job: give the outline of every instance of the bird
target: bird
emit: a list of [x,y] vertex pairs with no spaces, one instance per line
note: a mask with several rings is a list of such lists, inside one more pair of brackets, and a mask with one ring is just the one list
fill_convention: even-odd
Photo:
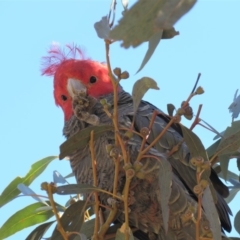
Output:
[[[196,174],[196,167],[191,164],[192,157],[188,145],[183,141],[183,134],[178,124],[171,125],[155,145],[148,150],[147,156],[136,163],[137,158],[142,142],[141,131],[148,127],[154,113],[157,112],[151,130],[146,138],[147,147],[163,130],[171,119],[154,105],[142,99],[136,112],[133,108],[133,97],[119,85],[117,91],[118,126],[123,129],[133,128],[136,134],[124,141],[131,169],[137,170],[133,166],[139,165],[140,172],[135,172],[130,184],[129,199],[129,224],[138,230],[135,235],[139,240],[194,240],[196,236],[196,225],[193,219],[197,219],[197,211],[198,199],[193,189],[197,185]],[[56,105],[62,108],[64,115],[64,122],[63,133],[67,140],[82,130],[95,125],[112,125],[112,121],[103,106],[103,102],[107,104],[108,113],[113,113],[114,103],[113,84],[106,64],[86,58],[82,50],[75,45],[66,45],[67,54],[60,46],[53,45],[43,59],[41,75],[53,76],[53,93]],[[115,165],[110,153],[106,150],[106,146],[115,146],[115,131],[106,131],[94,141],[94,149],[96,156],[97,182],[99,188],[112,192],[113,188]],[[208,181],[212,188],[216,197],[216,206],[222,231],[231,232],[231,223],[229,217],[231,211],[224,199],[229,195],[228,188],[219,178],[215,171],[210,167],[206,172]],[[69,157],[72,170],[79,184],[93,184],[93,177],[90,148],[89,145],[71,153]],[[169,164],[171,168],[170,195],[168,205],[169,209],[168,232],[165,231],[160,199],[161,193],[159,181],[159,171],[164,163]],[[209,222],[203,208],[200,225],[200,235],[207,238],[212,235]],[[117,192],[121,195],[126,181],[126,168],[124,161],[120,161]],[[124,206],[119,202],[119,213],[115,222],[124,223]],[[99,199],[102,205],[109,205],[110,196],[105,193],[99,193]],[[169,151],[180,142],[179,150],[168,156]],[[115,147],[118,151],[117,156],[121,155],[121,150]],[[124,133],[120,136],[124,139]]]

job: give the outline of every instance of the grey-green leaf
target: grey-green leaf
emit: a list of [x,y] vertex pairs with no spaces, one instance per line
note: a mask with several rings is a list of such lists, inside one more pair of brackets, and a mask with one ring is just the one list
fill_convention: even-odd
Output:
[[120,229],[118,229],[116,235],[115,240],[123,240],[127,239],[125,237],[125,231],[128,232],[129,236],[128,237],[129,240],[134,240],[134,238],[132,232],[130,228],[127,230],[125,230],[125,224],[124,222]]
[[94,138],[95,140],[100,136],[107,131],[109,131],[113,130],[113,126],[105,125],[100,125],[96,126],[91,126],[81,130],[74,135],[68,139],[63,143],[60,146],[60,153],[59,158],[62,159],[67,156],[71,154],[75,151],[81,149],[82,149],[88,145],[90,140],[90,135],[91,131],[94,131]]
[[167,104],[167,109],[169,116],[173,116],[173,113],[176,108],[175,107],[173,104]]
[[49,163],[53,161],[54,159],[59,158],[56,156],[51,156],[40,160],[31,165],[31,168],[25,177],[17,177],[5,188],[0,197],[0,207],[1,207],[7,203],[15,198],[20,192],[21,191],[17,188],[18,184],[22,183],[27,186],[29,186],[33,181],[35,179],[45,170]]
[[117,40],[121,40],[123,41],[122,45],[127,48],[131,46],[136,47],[142,43],[151,39],[153,35],[160,31],[167,30],[171,29],[171,32],[166,33],[167,37],[164,38],[170,38],[178,34],[172,30],[173,25],[185,14],[191,9],[196,2],[196,0],[153,0],[149,1],[143,0],[139,0],[127,11],[125,13],[122,19],[120,20],[118,25],[114,27],[114,29],[110,31],[110,38]]
[[221,229],[219,217],[216,208],[209,186],[207,186],[203,193],[202,203],[204,210],[205,213],[210,225],[210,228],[212,232],[214,240],[221,240]]
[[238,151],[240,144],[240,121],[236,121],[232,123],[232,126],[227,128],[225,132],[217,149],[217,153],[218,151],[220,156],[220,154],[231,154],[237,151]]
[[107,16],[104,16],[100,21],[95,23],[94,26],[95,29],[99,38],[104,39],[109,39],[109,35],[110,29],[108,20]]
[[234,226],[237,232],[240,234],[240,212],[239,210],[235,216],[234,221]]
[[[204,161],[207,162],[209,161],[204,147],[201,141],[197,135],[187,128],[180,124],[183,134],[184,141],[185,141],[188,147],[192,157],[199,157],[199,156],[203,157]],[[209,170],[205,170],[202,175],[202,179],[208,180],[210,188],[214,198],[215,201],[216,199],[216,193],[213,187],[213,186],[209,180],[210,172],[210,168]]]
[[224,180],[227,180],[228,176],[227,177],[228,171],[228,169],[230,154],[224,154],[226,155],[221,155],[219,156],[219,160],[221,168],[222,174]]
[[52,221],[50,222],[49,222],[42,224],[37,227],[27,236],[26,240],[41,240],[43,236],[52,224],[53,223],[56,221]]
[[168,231],[169,211],[169,200],[171,193],[172,174],[172,170],[171,166],[168,161],[166,161],[162,159],[159,163],[160,163],[159,179],[160,191],[160,200],[162,213],[163,223],[164,229],[166,234]]
[[146,92],[150,89],[154,89],[159,90],[159,87],[158,87],[156,82],[151,78],[147,77],[144,77],[135,82],[135,83],[132,90],[133,103],[133,107],[134,113],[135,114],[138,108],[139,104],[143,97]]
[[[84,221],[84,214],[86,207],[86,202],[84,201],[78,201],[68,207],[67,209],[61,217],[61,223],[64,230],[70,232],[79,232]],[[56,227],[51,237],[51,240],[60,239],[61,235],[57,227]],[[69,238],[69,240],[73,240],[76,236],[77,235],[71,235]]]
[[69,184],[67,185],[57,187],[57,191],[56,193],[60,195],[79,194],[80,193],[89,193],[95,191],[103,191],[103,190],[88,184]]
[[225,200],[228,204],[233,200],[236,195],[240,190],[240,189],[232,189],[229,191],[229,195],[226,199],[225,197]]
[[137,73],[140,72],[149,60],[153,54],[161,39],[162,38],[163,30],[160,30],[160,31],[152,36],[149,40],[148,45],[148,49],[140,66],[137,72]]

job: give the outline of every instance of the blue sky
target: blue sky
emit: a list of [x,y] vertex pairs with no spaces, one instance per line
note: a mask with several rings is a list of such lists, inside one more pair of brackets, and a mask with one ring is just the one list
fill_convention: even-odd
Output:
[[[61,109],[55,106],[53,96],[53,82],[51,78],[40,76],[40,59],[46,52],[50,44],[54,41],[64,44],[73,42],[83,46],[88,57],[100,61],[105,61],[105,51],[103,41],[97,37],[93,24],[108,13],[111,0],[85,0],[71,1],[67,0],[43,1],[6,1],[0,0],[0,22],[1,84],[0,107],[1,111],[0,128],[1,135],[0,142],[1,155],[0,182],[0,193],[5,188],[7,184],[17,176],[24,176],[34,162],[46,156],[59,154],[59,145],[65,140],[62,135],[63,115]],[[239,67],[240,53],[239,44],[240,40],[239,25],[240,19],[239,15],[240,1],[236,0],[215,1],[201,0],[196,4],[194,8],[175,25],[176,30],[180,31],[180,35],[170,40],[162,41],[148,64],[139,74],[135,74],[140,65],[147,48],[147,44],[142,44],[139,48],[122,49],[118,42],[111,46],[111,65],[129,71],[131,78],[122,82],[124,89],[130,92],[135,81],[144,76],[151,77],[157,81],[161,91],[152,90],[145,95],[145,99],[166,111],[166,103],[172,103],[177,107],[185,100],[192,89],[198,73],[203,73],[199,83],[205,90],[205,94],[196,97],[191,101],[191,105],[196,113],[199,103],[203,104],[201,115],[203,119],[220,131],[224,130],[232,121],[228,109],[236,89],[240,88],[240,76]],[[48,168],[30,187],[40,194],[44,194],[40,189],[40,183],[44,181],[52,181],[52,173],[54,169],[65,175],[71,172],[68,162],[55,160]],[[28,196],[17,199],[0,209],[0,226],[16,211],[33,202]],[[214,135],[198,125],[194,131],[200,136],[205,146],[209,146],[212,142]],[[29,228],[8,238],[9,240],[24,239],[33,228]],[[239,210],[240,194],[230,205],[234,213]],[[118,20],[121,15],[122,7],[119,0],[117,15]],[[237,172],[236,162],[232,159],[231,170]],[[232,231],[232,236],[237,236],[236,231]],[[191,122],[183,121],[188,127]]]

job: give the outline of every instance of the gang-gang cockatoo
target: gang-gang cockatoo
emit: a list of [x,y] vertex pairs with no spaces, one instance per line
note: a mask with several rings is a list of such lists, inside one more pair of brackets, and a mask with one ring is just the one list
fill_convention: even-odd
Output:
[[[130,187],[131,201],[129,201],[129,219],[130,225],[147,234],[141,239],[160,240],[174,239],[179,240],[194,240],[196,236],[196,226],[192,218],[197,218],[197,198],[192,189],[197,184],[196,177],[196,169],[190,162],[191,156],[187,145],[183,142],[180,146],[178,151],[167,157],[167,153],[182,140],[182,134],[180,128],[176,125],[169,128],[164,135],[148,153],[148,157],[140,160],[145,174],[142,178],[133,177]],[[79,48],[67,46],[69,51],[66,55],[59,47],[53,46],[44,59],[42,75],[54,76],[54,96],[56,104],[62,108],[65,120],[63,134],[68,138],[87,127],[99,124],[112,124],[112,120],[104,112],[100,99],[106,99],[111,113],[113,109],[113,87],[105,64],[86,59]],[[107,151],[106,146],[115,142],[113,132],[106,132],[95,140],[94,149],[96,156],[97,175],[98,187],[108,191],[112,192],[114,179],[114,162]],[[168,233],[164,230],[160,200],[159,173],[160,164],[156,158],[170,163],[172,168],[171,191],[169,202],[169,210]],[[93,184],[93,177],[90,148],[86,146],[85,148],[74,152],[69,156],[72,169],[76,177],[77,182],[83,184]],[[229,218],[230,210],[223,198],[228,195],[228,189],[220,180],[212,168],[206,171],[209,176],[209,180],[216,192],[216,207],[218,212],[222,230],[231,231],[231,224]],[[118,121],[120,127],[130,128],[133,120],[133,98],[119,86],[118,93]],[[141,101],[133,124],[134,130],[139,132],[144,127],[148,127],[154,110],[161,111],[151,104],[145,101]],[[158,114],[145,144],[151,143],[166,126],[168,119],[162,114]],[[136,161],[142,141],[138,135],[126,142],[126,148],[132,164]],[[203,210],[200,225],[200,236],[204,237],[211,236],[210,225]],[[125,181],[125,172],[121,161],[118,179],[118,193],[122,194]],[[100,193],[99,196],[101,204],[109,206],[109,195]],[[117,221],[124,222],[123,208],[120,207]],[[84,99],[89,103],[84,107],[79,103]],[[78,93],[84,94],[85,98],[79,98]],[[188,218],[189,212],[192,211],[193,217]]]

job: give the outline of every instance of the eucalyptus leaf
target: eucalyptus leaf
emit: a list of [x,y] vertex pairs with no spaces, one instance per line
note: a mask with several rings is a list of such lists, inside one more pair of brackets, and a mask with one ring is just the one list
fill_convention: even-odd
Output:
[[[208,157],[204,147],[201,141],[197,135],[187,128],[180,124],[182,131],[184,140],[186,143],[189,149],[190,153],[192,157],[202,157],[204,160],[204,162],[209,162]],[[209,170],[205,170],[202,174],[202,179],[204,179],[208,181],[214,200],[216,200],[216,193],[214,188],[212,184],[209,180],[209,179],[211,171],[209,168]]]
[[168,231],[169,211],[169,199],[171,194],[172,174],[172,170],[171,166],[169,162],[162,159],[159,163],[160,163],[159,179],[160,191],[160,200],[162,213],[163,223],[164,229],[167,234]]
[[232,126],[227,128],[221,141],[217,149],[217,152],[219,152],[219,155],[231,154],[239,150],[240,146],[240,121],[236,121],[232,123]]
[[240,234],[240,212],[239,210],[235,216],[234,221],[234,226],[237,232]]
[[109,131],[114,130],[113,126],[105,125],[99,125],[97,126],[90,126],[78,132],[74,135],[72,136],[63,143],[60,146],[60,152],[59,159],[62,159],[67,156],[71,154],[75,151],[81,149],[82,149],[88,145],[90,140],[90,135],[91,131],[94,131],[94,138],[95,140],[107,131]]
[[229,204],[234,198],[240,190],[240,189],[232,189],[229,191],[229,195],[226,199],[225,197],[225,201]]
[[226,155],[221,155],[219,156],[219,160],[222,172],[223,179],[226,180],[227,180],[228,169],[230,154],[224,154]]
[[[122,19],[120,20],[118,25],[114,27],[114,29],[110,31],[110,35],[109,35],[112,39],[119,40],[123,41],[122,45],[126,48],[131,46],[136,47],[142,43],[151,39],[153,35],[154,35],[160,31],[172,29],[173,26],[177,21],[193,7],[197,0],[150,0],[152,1],[139,0],[127,11],[125,13]],[[178,35],[172,30],[172,32],[165,33],[167,37],[164,38],[171,38],[167,36],[173,36]]]
[[[86,202],[84,201],[78,201],[68,207],[64,213],[61,217],[61,222],[62,226],[66,233],[67,232],[79,232],[84,221],[84,214],[86,207]],[[57,225],[51,237],[51,240],[60,239],[61,235],[61,234],[59,231]],[[71,235],[69,238],[69,240],[73,240],[76,236],[77,235]]]
[[39,202],[41,202],[46,205],[48,206],[48,204],[40,197],[38,197],[38,196],[32,189],[25,185],[21,183],[20,184],[19,183],[17,187],[24,195],[29,196],[30,196],[34,199]]
[[100,21],[95,23],[94,26],[95,29],[99,38],[104,39],[109,39],[109,36],[110,28],[107,16],[104,16]]
[[159,90],[159,87],[158,87],[156,82],[152,79],[148,77],[143,77],[135,82],[133,88],[132,92],[133,102],[133,106],[134,114],[135,114],[142,99],[145,93],[150,89],[154,89]]
[[163,30],[160,30],[160,31],[152,36],[149,40],[148,45],[148,49],[140,66],[137,72],[137,73],[141,71],[149,60],[153,54],[161,39],[162,38]]
[[0,239],[2,239],[6,238],[23,229],[27,227],[33,226],[33,225],[44,222],[50,218],[54,215],[52,211],[42,211],[37,213],[39,214],[36,214],[35,210],[45,205],[41,204],[43,203],[38,202],[30,205],[18,211],[9,218],[3,225],[0,229]]
[[47,157],[40,160],[31,165],[31,168],[25,177],[17,177],[5,188],[0,197],[0,207],[1,207],[7,203],[15,198],[20,192],[21,191],[17,188],[18,184],[22,183],[23,184],[27,186],[28,186],[45,170],[49,163],[53,161],[55,159],[59,157],[55,156],[49,156],[51,157]]
[[53,173],[53,179],[54,183],[59,184],[57,183],[63,184],[68,183],[64,177],[57,171],[55,170]]
[[175,107],[173,104],[167,104],[167,109],[169,116],[173,116],[173,113],[176,108]]
[[128,239],[130,240],[134,240],[134,238],[131,230],[128,226],[128,229],[126,229],[126,225],[124,222],[122,225],[117,231],[116,235],[115,240],[124,240],[126,239],[125,235],[126,237],[126,231],[128,235]]
[[221,229],[220,222],[217,210],[209,186],[207,186],[203,193],[202,203],[204,210],[205,213],[210,225],[210,228],[212,232],[214,240],[221,240]]
[[69,184],[67,185],[57,187],[57,191],[56,193],[60,195],[62,195],[77,194],[82,193],[89,193],[95,191],[103,191],[103,190],[98,188],[91,185],[85,184]]
[[49,222],[42,224],[37,227],[27,236],[26,240],[41,240],[43,236],[49,228],[55,221],[50,221],[52,222]]

